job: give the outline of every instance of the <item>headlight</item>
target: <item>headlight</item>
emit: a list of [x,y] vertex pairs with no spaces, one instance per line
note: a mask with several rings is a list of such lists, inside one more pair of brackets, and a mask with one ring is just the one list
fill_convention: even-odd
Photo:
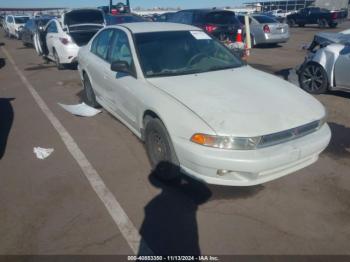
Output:
[[256,149],[261,139],[261,137],[257,137],[243,138],[239,137],[221,136],[206,135],[206,134],[197,133],[192,136],[190,140],[195,143],[200,145],[217,148],[223,149],[240,150],[249,150]]

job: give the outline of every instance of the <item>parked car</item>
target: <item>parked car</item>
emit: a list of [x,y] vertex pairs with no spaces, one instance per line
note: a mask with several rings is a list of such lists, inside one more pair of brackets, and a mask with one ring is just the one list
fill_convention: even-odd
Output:
[[177,12],[173,16],[168,19],[168,22],[178,23],[192,25],[199,27],[206,31],[209,34],[221,41],[235,41],[238,29],[242,29],[242,25],[238,20],[234,12],[230,11],[221,10],[213,9],[193,9],[191,10],[185,10]]
[[335,28],[340,23],[346,19],[348,14],[347,10],[335,11],[330,11],[326,9],[317,7],[310,7],[299,10],[298,12],[291,14],[287,16],[287,21],[290,26],[293,27],[297,25],[300,27],[310,24],[318,24],[322,28],[328,27]]
[[286,17],[276,16],[274,15],[272,11],[268,11],[270,12],[266,12],[258,13],[262,15],[268,16],[276,20],[281,23],[285,23],[286,21]]
[[144,22],[148,21],[147,20],[140,16],[133,14],[122,14],[118,15],[105,15],[106,25],[113,25],[125,23]]
[[25,24],[29,19],[29,16],[8,15],[7,15],[5,21],[5,32],[8,37],[14,37],[18,39],[20,39],[21,34],[21,30],[22,30]]
[[326,112],[321,103],[299,88],[277,77],[257,70],[246,65],[229,51],[224,45],[197,27],[179,24],[155,22],[151,23],[135,23],[107,27],[102,30],[85,46],[80,49],[78,57],[78,68],[84,87],[84,101],[93,107],[99,104],[125,124],[134,134],[144,141],[147,153],[156,175],[165,180],[178,179],[180,169],[199,180],[214,184],[241,186],[249,186],[264,183],[294,172],[315,162],[328,144],[331,136],[330,130],[325,121]]
[[[280,23],[275,19],[268,16],[262,15],[250,15],[249,19],[251,35],[252,47],[261,44],[273,44],[284,43],[288,41],[290,37],[289,29],[288,25],[284,23]],[[244,23],[244,16],[239,15],[238,18],[241,23]]]
[[3,27],[4,25],[5,16],[4,15],[0,15],[0,27]]
[[34,38],[35,33],[39,31],[44,29],[48,22],[54,18],[55,17],[47,16],[41,16],[43,17],[38,17],[30,19],[27,22],[23,28],[21,32],[21,39],[24,45],[27,46],[33,46],[34,44],[33,40]]
[[34,45],[38,54],[42,56],[46,59],[53,60],[56,64],[58,69],[63,69],[67,65],[76,63],[78,52],[80,47],[88,43],[89,41],[105,24],[104,16],[102,11],[98,9],[75,9],[65,13],[59,18],[51,19],[43,30],[34,35]]
[[344,89],[345,90],[350,91],[350,36],[350,29],[339,33],[320,33],[316,34],[312,43],[309,48],[309,52],[304,62],[298,71],[300,86],[306,91],[313,94],[319,94],[324,93],[330,90]]

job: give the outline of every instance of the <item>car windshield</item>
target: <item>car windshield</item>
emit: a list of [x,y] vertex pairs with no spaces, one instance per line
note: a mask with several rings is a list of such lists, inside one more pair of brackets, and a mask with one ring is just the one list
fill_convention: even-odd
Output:
[[156,77],[180,75],[199,73],[221,70],[239,67],[243,65],[242,61],[231,53],[228,49],[202,31],[173,31],[171,32],[161,32],[143,33],[135,34],[135,42],[143,72],[146,77]]
[[29,19],[29,17],[16,17],[15,19],[15,23],[18,24],[25,24]]
[[233,24],[238,23],[237,19],[236,18],[235,13],[231,12],[212,12],[205,16],[205,22],[213,24]]
[[122,16],[109,16],[106,18],[107,22],[108,25],[112,25],[126,23],[143,22],[147,21],[141,17],[137,16],[133,16],[129,15],[130,16],[126,16],[120,15]]
[[267,16],[254,16],[254,19],[258,21],[260,23],[278,23],[278,21],[271,17]]

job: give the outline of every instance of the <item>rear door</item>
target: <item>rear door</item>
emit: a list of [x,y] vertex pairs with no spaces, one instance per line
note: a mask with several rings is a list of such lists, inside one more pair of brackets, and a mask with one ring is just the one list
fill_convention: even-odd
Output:
[[87,58],[87,69],[89,76],[90,81],[93,88],[97,97],[102,103],[103,105],[111,110],[113,109],[113,99],[109,95],[105,87],[106,85],[106,74],[110,69],[110,63],[107,58],[110,45],[113,35],[113,29],[105,29],[100,32],[94,39],[91,46],[90,54]]
[[335,67],[335,77],[336,85],[339,86],[350,88],[350,75],[349,71],[350,65],[350,46],[345,46],[343,50],[340,53],[340,55],[336,62]]

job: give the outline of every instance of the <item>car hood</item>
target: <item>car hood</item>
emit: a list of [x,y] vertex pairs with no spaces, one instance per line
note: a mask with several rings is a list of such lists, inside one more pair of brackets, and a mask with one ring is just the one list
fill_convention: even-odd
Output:
[[148,81],[154,86],[162,90],[183,104],[205,121],[217,134],[224,135],[231,135],[243,137],[259,136],[278,132],[303,125],[319,119],[325,116],[325,108],[313,97],[294,85],[275,76],[254,69],[249,66],[245,66],[240,68],[190,75],[156,78],[148,78]]

